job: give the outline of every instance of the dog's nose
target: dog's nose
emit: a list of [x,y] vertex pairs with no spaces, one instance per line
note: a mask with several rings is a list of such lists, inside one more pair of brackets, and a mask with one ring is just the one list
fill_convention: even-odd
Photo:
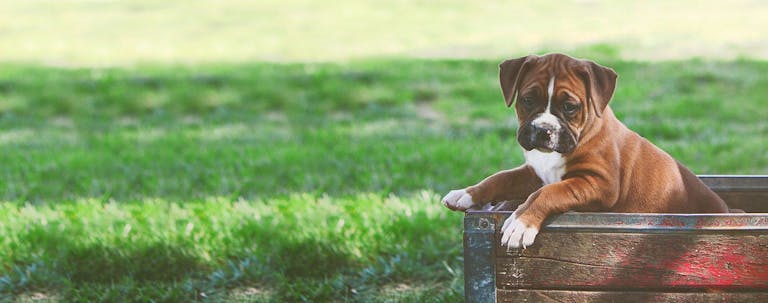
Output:
[[553,131],[551,128],[543,127],[538,127],[534,126],[532,131],[531,134],[531,141],[534,142],[548,142],[551,138]]

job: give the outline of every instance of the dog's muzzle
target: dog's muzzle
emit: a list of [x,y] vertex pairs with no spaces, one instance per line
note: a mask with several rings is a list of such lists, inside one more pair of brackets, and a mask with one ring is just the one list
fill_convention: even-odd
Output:
[[535,149],[545,152],[550,152],[554,151],[562,154],[566,154],[572,152],[576,145],[576,141],[572,134],[569,132],[567,127],[562,126],[558,127],[550,124],[543,124],[530,122],[521,126],[518,135],[518,141],[523,148],[529,151]]

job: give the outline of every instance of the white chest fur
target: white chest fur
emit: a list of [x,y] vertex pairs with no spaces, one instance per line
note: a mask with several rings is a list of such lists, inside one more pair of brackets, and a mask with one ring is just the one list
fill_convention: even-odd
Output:
[[538,177],[542,180],[545,185],[561,181],[562,177],[565,173],[565,159],[561,154],[556,152],[544,153],[535,149],[530,151],[524,151],[524,155],[526,160],[526,164],[530,165],[534,170]]

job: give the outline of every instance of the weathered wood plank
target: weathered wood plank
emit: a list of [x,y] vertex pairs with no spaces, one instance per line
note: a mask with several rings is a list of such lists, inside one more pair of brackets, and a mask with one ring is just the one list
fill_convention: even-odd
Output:
[[768,213],[768,188],[763,191],[715,191],[726,203],[731,209],[740,209],[749,213]]
[[768,176],[764,175],[741,176],[727,175],[703,175],[698,177],[714,191],[732,208],[743,210],[747,212],[758,213],[768,213]]
[[[768,214],[763,213],[733,214],[672,214],[642,213],[582,213],[571,212],[552,216],[545,221],[542,230],[568,230],[573,232],[586,231],[621,232],[659,232],[663,231],[680,232],[737,231],[757,231],[768,232]],[[466,216],[481,216],[495,219],[500,227],[503,222],[512,212],[480,211],[469,211]]]
[[698,177],[710,188],[715,191],[763,191],[768,190],[768,175],[699,175]]
[[496,215],[476,216],[466,216],[464,220],[464,267],[465,277],[473,277],[470,279],[465,279],[465,302],[472,303],[489,303],[494,302],[495,280],[495,256],[494,244],[496,241],[495,232],[497,228],[495,223],[499,221]]
[[768,234],[756,231],[709,233],[658,233],[572,232],[565,230],[544,231],[538,236],[534,245],[524,250],[509,250],[497,244],[497,279],[497,288],[504,289],[532,288],[539,289],[582,289],[619,290],[683,289],[768,290]]
[[[465,219],[465,295],[468,302],[523,302],[768,302],[768,176],[699,176],[702,180],[728,203],[730,207],[744,210],[749,214],[649,214],[567,213],[548,219],[534,245],[524,250],[508,251],[497,243],[499,228],[510,212],[487,211],[499,208],[488,207],[483,211],[469,211]],[[509,202],[510,210],[516,202]]]
[[591,302],[598,303],[605,302],[640,303],[655,302],[686,303],[715,302],[744,303],[768,302],[768,292],[726,292],[704,293],[682,292],[642,292],[620,291],[577,291],[555,290],[499,290],[497,294],[497,302],[502,303],[533,302],[540,302],[544,303],[551,302],[561,303],[566,302],[570,303]]
[[[573,212],[552,216],[545,221],[543,229],[549,230],[564,229],[572,232],[585,231],[600,231],[623,232],[630,231],[651,232],[655,231],[686,232],[729,231],[763,231],[768,232],[768,214],[762,214],[648,214],[626,213],[577,213]],[[507,216],[512,213],[501,212]]]

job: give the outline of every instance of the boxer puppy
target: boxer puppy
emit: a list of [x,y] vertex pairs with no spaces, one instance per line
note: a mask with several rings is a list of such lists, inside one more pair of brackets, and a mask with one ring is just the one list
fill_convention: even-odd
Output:
[[513,248],[531,246],[547,216],[569,211],[592,212],[659,213],[728,213],[727,205],[690,171],[652,143],[630,130],[617,119],[608,105],[616,85],[617,75],[613,70],[590,61],[577,59],[561,54],[550,54],[542,56],[533,55],[505,61],[500,65],[500,82],[503,95],[508,107],[514,104],[519,124],[517,140],[524,152],[525,164],[517,168],[501,171],[472,186],[449,192],[441,201],[449,209],[462,211],[496,201],[525,200],[503,224],[501,244]]

